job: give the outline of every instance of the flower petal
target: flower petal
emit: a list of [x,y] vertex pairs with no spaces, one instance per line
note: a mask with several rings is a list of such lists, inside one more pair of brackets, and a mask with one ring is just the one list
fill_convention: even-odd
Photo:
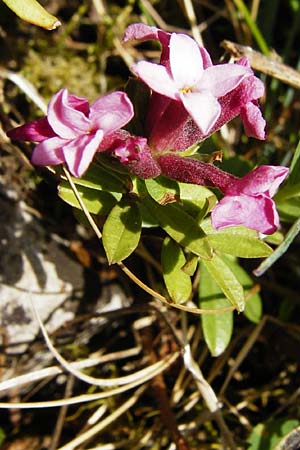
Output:
[[221,107],[216,98],[209,92],[192,92],[194,93],[181,94],[181,98],[184,105],[186,109],[192,117],[195,122],[203,133],[207,134],[216,122],[219,116],[221,111]]
[[161,43],[162,47],[162,52],[161,59],[160,63],[164,65],[168,65],[169,55],[169,49],[170,33],[164,31],[158,28],[150,26],[140,23],[136,23],[128,26],[123,37],[123,42],[127,42],[129,40],[138,40],[142,41],[151,40],[157,40]]
[[267,235],[275,232],[279,224],[279,219],[274,201],[264,195],[254,196],[243,195],[235,196],[231,196],[227,195],[213,208],[211,215],[212,226],[217,230],[231,226],[243,225]]
[[[70,101],[68,92],[66,89],[62,89],[51,98],[48,108],[48,113],[47,117],[50,125],[57,135],[65,139],[73,139],[77,137],[81,134],[89,130],[90,126],[90,122],[89,120],[82,111],[78,110],[73,107],[76,96],[71,95],[71,101]],[[82,104],[83,99],[77,97],[78,100],[77,105]]]
[[132,67],[133,72],[138,76],[153,90],[158,93],[170,98],[174,99],[174,100],[178,98],[178,90],[173,80],[164,66],[144,61],[141,61]]
[[31,162],[35,165],[45,166],[50,165],[57,165],[63,163],[65,161],[62,149],[64,145],[65,145],[67,141],[62,139],[58,137],[54,137],[45,140],[40,143],[34,148],[33,153],[31,158]]
[[69,106],[73,108],[78,111],[80,111],[87,117],[88,117],[90,109],[88,100],[85,98],[79,97],[72,94],[68,94],[68,102]]
[[204,71],[203,76],[199,82],[197,88],[200,90],[207,90],[211,92],[215,97],[221,97],[225,95],[229,92],[236,88],[242,81],[245,77],[251,76],[252,72],[249,68],[241,65],[233,64],[222,64],[218,65],[209,67]]
[[252,137],[263,140],[266,138],[265,131],[266,122],[262,115],[262,114],[258,106],[252,102],[248,102],[241,110],[241,113],[240,113],[247,136]]
[[158,28],[140,23],[136,23],[132,24],[127,27],[123,37],[123,42],[126,42],[130,40],[141,40],[141,41],[154,39],[152,40],[158,40]]
[[32,141],[37,142],[41,142],[46,139],[56,136],[56,135],[50,126],[46,117],[41,119],[38,119],[8,131],[7,134],[11,139],[16,140]]
[[264,194],[272,198],[280,185],[288,175],[289,169],[282,166],[278,166],[262,165],[247,174],[236,182],[234,186],[234,191],[229,193],[236,194],[240,192],[249,195]]
[[187,35],[172,33],[170,41],[170,66],[174,81],[178,88],[191,88],[201,79],[203,72],[203,62],[199,47],[195,41]]
[[98,130],[95,134],[91,135],[85,135],[78,137],[78,138],[68,142],[68,144],[63,147],[64,158],[69,169],[72,174],[76,177],[81,177],[85,171],[86,171],[98,149],[99,145],[103,138],[103,130]]
[[111,133],[124,126],[130,121],[134,114],[133,106],[127,95],[123,92],[119,92],[117,91],[100,98],[94,102],[90,109],[90,115],[89,117],[92,123],[93,128],[98,128],[102,129],[104,133]]
[[203,63],[203,68],[205,69],[213,65],[211,58],[207,50],[203,47],[199,47],[199,48],[201,55]]

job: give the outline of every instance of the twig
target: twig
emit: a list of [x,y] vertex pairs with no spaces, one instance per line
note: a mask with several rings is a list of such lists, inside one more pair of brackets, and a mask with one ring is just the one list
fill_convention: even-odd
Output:
[[244,46],[228,40],[223,40],[221,45],[224,49],[228,51],[236,58],[240,58],[243,56],[247,56],[249,60],[250,64],[252,68],[266,74],[283,82],[291,86],[300,89],[300,72],[285,64],[284,64],[269,56],[266,56],[259,52],[254,50],[249,46]]

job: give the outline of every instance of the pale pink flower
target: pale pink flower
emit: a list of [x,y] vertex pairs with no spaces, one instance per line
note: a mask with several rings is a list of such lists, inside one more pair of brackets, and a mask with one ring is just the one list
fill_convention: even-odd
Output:
[[288,175],[289,169],[281,166],[269,166],[265,165],[257,168],[243,177],[229,184],[224,191],[225,195],[212,211],[211,217],[213,228],[220,229],[235,225],[243,225],[247,227],[258,231],[264,234],[271,234],[276,231],[279,225],[279,217],[277,212],[275,203],[272,198],[279,186]]
[[68,93],[67,89],[62,89],[54,95],[49,103],[47,117],[32,122],[11,130],[6,134],[13,139],[32,140],[39,143],[34,149],[31,162],[36,165],[57,165],[65,162],[73,176],[80,177],[87,170],[104,137],[116,131],[128,123],[134,115],[133,107],[125,92],[114,92],[98,99],[90,107],[87,100]]
[[[197,45],[192,39],[184,35],[173,35],[157,28],[138,23],[131,25],[127,28],[123,39],[125,42],[133,39],[143,41],[152,39],[160,41],[162,48],[160,65],[154,65],[150,63],[139,62],[135,67],[135,71],[153,90],[146,122],[146,128],[149,144],[158,153],[167,150],[181,151],[205,139],[239,114],[244,123],[246,134],[259,139],[265,139],[265,121],[258,106],[257,100],[264,95],[264,85],[253,73],[249,65],[247,58],[243,58],[235,64],[227,64],[214,66],[206,49]],[[197,102],[192,99],[203,99],[203,93],[205,102]]]
[[140,61],[133,67],[133,71],[153,90],[158,93],[174,100],[181,101],[188,112],[203,133],[208,133],[212,128],[221,114],[221,106],[217,99],[222,97],[237,87],[244,78],[251,75],[251,71],[246,66],[231,64],[223,64],[204,68],[202,56],[199,50],[197,43],[187,35],[173,33],[171,36],[169,45],[170,51],[170,69],[164,65],[151,63],[146,61]]

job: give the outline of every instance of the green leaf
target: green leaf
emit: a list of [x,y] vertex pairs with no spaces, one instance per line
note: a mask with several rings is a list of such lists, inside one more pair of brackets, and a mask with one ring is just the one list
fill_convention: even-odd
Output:
[[163,207],[149,198],[144,198],[143,203],[154,217],[156,218],[159,224],[174,240],[193,253],[205,259],[208,259],[212,257],[212,251],[207,241],[206,236],[197,222],[178,205],[176,204],[168,204]]
[[[281,444],[282,438],[286,436],[292,430],[299,426],[299,421],[295,419],[274,419],[265,424],[260,423],[256,425],[247,440],[247,443],[251,445],[246,450],[284,450],[284,446],[275,447],[276,445]],[[298,448],[299,442],[299,431],[298,433],[298,444],[291,447],[286,447],[286,450],[289,448],[294,449]]]
[[[233,311],[217,314],[202,314],[201,319],[204,337],[206,343],[213,357],[214,356],[218,356],[223,353],[230,341],[233,328]],[[201,273],[201,277],[199,285],[199,304],[202,309],[218,309],[228,306],[228,301],[219,286],[215,281],[206,268],[204,263],[202,262],[200,266]]]
[[175,202],[179,197],[179,187],[177,182],[162,176],[160,176],[154,179],[146,179],[145,182],[146,187],[149,194],[156,202],[162,205],[165,205],[169,203]]
[[87,187],[91,189],[99,190],[103,191],[120,193],[124,193],[130,190],[131,186],[131,181],[129,177],[114,173],[110,172],[110,173],[104,168],[96,164],[92,164],[89,168],[87,172],[80,178],[72,177],[74,184]]
[[294,185],[298,183],[300,183],[300,139],[299,141],[293,157],[290,167],[290,171],[289,176],[287,181],[287,185]]
[[255,283],[249,274],[241,267],[237,259],[232,257],[227,257],[223,256],[223,259],[231,270],[237,279],[243,287],[247,301],[245,305],[244,313],[247,318],[254,323],[258,323],[261,317],[262,313],[262,303],[260,295],[257,293],[250,295],[250,291]]
[[207,237],[210,244],[215,250],[238,257],[249,258],[257,258],[266,257],[272,254],[273,249],[267,245],[264,241],[260,239],[256,231],[242,226],[236,226],[227,228],[217,231],[211,225],[210,220],[206,220],[200,225],[207,234]]
[[[112,194],[103,191],[99,191],[82,186],[77,185],[78,192],[84,203],[89,212],[96,214],[103,215],[107,215],[111,209],[121,198],[123,194]],[[82,209],[73,191],[68,182],[62,181],[59,186],[58,191],[59,196],[67,203],[76,208]]]
[[243,288],[241,284],[236,277],[226,262],[222,259],[218,255],[214,254],[213,258],[209,260],[202,260],[207,270],[215,282],[219,287],[227,298],[236,308],[240,312],[244,310],[245,305],[245,301]]
[[298,197],[300,196],[300,183],[294,184],[287,183],[282,189],[280,189],[274,198],[276,202],[276,203],[280,203],[287,199]]
[[186,258],[182,249],[178,244],[168,237],[164,239],[161,257],[164,280],[169,294],[172,300],[176,303],[185,303],[190,298],[192,291],[192,285],[190,276],[185,273],[182,269],[186,262]]
[[262,314],[262,301],[260,296],[258,293],[254,293],[256,294],[251,295],[247,300],[244,311],[244,315],[248,318],[247,319],[254,323],[258,323],[260,321]]
[[124,203],[115,205],[111,211],[104,225],[102,238],[103,240],[103,245],[108,259],[109,265],[123,260],[129,256],[135,249],[139,243],[141,231],[141,216],[139,208],[136,203]]
[[283,254],[287,252],[288,248],[300,232],[300,216],[297,221],[293,224],[282,242],[268,258],[262,262],[258,268],[253,271],[256,276],[260,276],[264,274],[266,270],[268,270]]
[[285,200],[281,202],[276,203],[278,211],[280,214],[280,216],[283,221],[292,222],[296,219],[298,219],[300,215],[300,197],[293,197],[295,198],[290,198]]
[[271,235],[268,235],[264,237],[264,241],[271,244],[275,245],[279,245],[284,239],[284,236],[281,231],[277,230],[276,232]]
[[6,438],[6,435],[3,429],[3,428],[0,427],[0,446],[3,444]]
[[182,202],[184,209],[199,221],[206,215],[206,213],[212,209],[216,202],[216,197],[209,189],[205,187],[192,184],[184,183],[178,183],[180,191],[180,199]]
[[190,276],[193,276],[197,268],[199,260],[199,257],[191,253],[188,253],[187,256],[187,260],[185,264],[182,268],[183,271]]
[[[288,450],[299,449],[300,447],[300,427],[296,427],[298,428],[292,430],[286,434],[284,436],[276,446],[273,450]],[[292,420],[288,422],[297,422]],[[289,423],[289,426],[291,426],[291,423]],[[297,420],[298,424],[300,423]],[[287,429],[287,425],[286,423],[286,427]]]
[[35,0],[3,0],[10,9],[18,16],[25,21],[44,28],[48,30],[52,30],[56,28],[61,25],[60,21],[54,16],[50,14]]

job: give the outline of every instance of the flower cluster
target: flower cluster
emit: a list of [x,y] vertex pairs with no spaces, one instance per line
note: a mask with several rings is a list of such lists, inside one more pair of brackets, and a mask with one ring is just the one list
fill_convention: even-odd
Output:
[[241,116],[247,135],[260,139],[265,139],[265,123],[258,105],[258,99],[264,95],[264,84],[253,74],[246,57],[234,64],[213,65],[208,52],[187,35],[171,33],[142,24],[133,24],[127,28],[124,38],[125,42],[133,39],[143,41],[151,39],[158,40],[162,47],[160,64],[140,60],[131,70],[151,89],[151,96],[146,115],[145,136],[136,136],[123,129],[134,116],[133,106],[126,93],[117,91],[100,98],[89,107],[88,100],[69,94],[65,88],[56,93],[49,103],[47,117],[21,126],[8,132],[11,138],[38,142],[32,154],[32,163],[39,165],[54,165],[65,163],[74,176],[81,177],[87,169],[97,152],[105,152],[118,159],[132,174],[141,178],[152,178],[162,174],[179,181],[216,187],[225,195],[212,211],[212,224],[217,229],[234,225],[244,225],[266,234],[274,233],[279,223],[278,215],[272,197],[287,175],[288,169],[282,167],[262,166],[240,179],[222,171],[214,166],[189,157],[181,156],[181,152],[202,141],[236,116]]

